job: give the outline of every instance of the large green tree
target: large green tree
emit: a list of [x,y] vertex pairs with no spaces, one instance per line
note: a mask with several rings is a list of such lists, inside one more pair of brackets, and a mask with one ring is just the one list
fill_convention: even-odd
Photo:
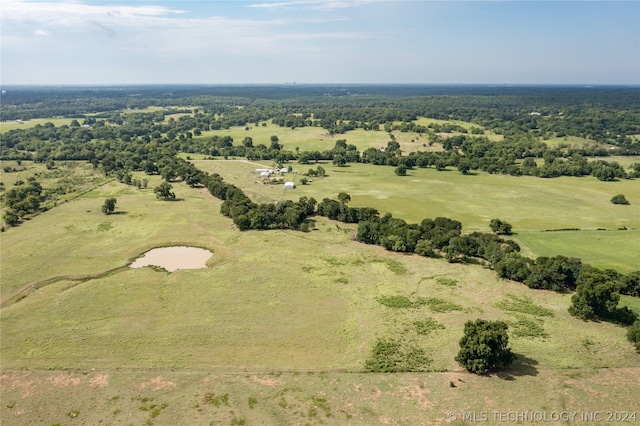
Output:
[[506,222],[501,221],[500,219],[495,218],[490,220],[490,227],[493,232],[499,234],[507,235],[511,235],[512,231],[512,225]]
[[175,193],[171,191],[172,187],[172,185],[166,182],[163,182],[158,186],[154,188],[154,194],[155,192],[157,198],[160,199],[167,201],[168,200],[172,200],[176,198]]
[[483,374],[493,369],[501,368],[509,365],[515,361],[516,357],[508,347],[508,342],[509,338],[507,333],[508,327],[506,323],[502,321],[490,321],[479,319],[475,321],[469,321],[465,324],[463,336],[459,343],[461,349],[454,359],[470,372],[478,374]]
[[620,299],[616,284],[606,272],[594,268],[590,268],[582,272],[576,281],[577,285],[576,292],[571,299],[573,305],[568,308],[570,314],[584,320],[607,320],[629,324],[633,322],[637,316],[627,308],[618,308],[618,304]]

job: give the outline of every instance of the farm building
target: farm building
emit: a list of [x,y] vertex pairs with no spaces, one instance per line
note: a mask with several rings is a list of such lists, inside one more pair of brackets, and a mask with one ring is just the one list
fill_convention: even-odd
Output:
[[262,174],[260,173],[266,172],[270,174],[271,172],[272,174],[272,170],[265,168],[259,168],[254,170],[256,174]]
[[281,168],[279,171],[280,174],[287,174],[288,172],[288,168],[284,167],[286,168]]
[[294,182],[292,182],[288,181],[290,182],[285,182],[284,187],[286,189],[291,189],[295,188],[295,186]]
[[270,174],[268,171],[262,171],[264,172],[260,172],[260,178],[265,179],[269,178]]

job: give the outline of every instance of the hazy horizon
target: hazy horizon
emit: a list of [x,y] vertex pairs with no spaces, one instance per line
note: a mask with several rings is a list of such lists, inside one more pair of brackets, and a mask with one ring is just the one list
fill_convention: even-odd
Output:
[[474,1],[324,1],[320,0],[268,1],[116,1],[112,0],[56,1],[3,0],[1,7],[1,85],[65,86],[180,85],[281,85],[289,83],[323,85],[377,85],[634,86],[640,84],[640,1],[512,1],[496,2]]

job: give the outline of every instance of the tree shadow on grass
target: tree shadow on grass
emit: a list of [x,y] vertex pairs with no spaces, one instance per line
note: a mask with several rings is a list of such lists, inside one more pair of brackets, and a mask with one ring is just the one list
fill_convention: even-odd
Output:
[[129,213],[126,211],[116,211],[109,214],[110,215],[126,215]]
[[491,375],[504,380],[512,381],[521,376],[538,376],[538,369],[535,367],[539,362],[522,354],[516,354],[516,359],[514,363],[506,369],[492,373]]

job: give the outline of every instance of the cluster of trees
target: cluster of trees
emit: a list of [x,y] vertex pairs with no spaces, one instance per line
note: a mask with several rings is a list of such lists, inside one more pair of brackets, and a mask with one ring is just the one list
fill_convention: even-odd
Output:
[[[618,307],[620,298],[618,285],[607,271],[602,271],[591,267],[587,267],[581,272],[576,281],[576,292],[572,297],[572,305],[569,309],[570,314],[579,318],[586,320],[599,320],[616,322],[626,325],[630,325],[639,318],[636,314],[627,307]],[[640,276],[640,274],[635,274],[636,281]],[[638,290],[637,281],[636,283],[636,291]]]
[[428,257],[445,257],[449,262],[474,261],[473,258],[484,259],[491,265],[503,259],[508,253],[517,252],[521,249],[514,241],[502,239],[494,233],[484,233],[478,232],[462,235],[462,222],[443,217],[438,217],[434,219],[425,219],[419,224],[409,224],[402,219],[394,218],[389,214],[383,216],[372,215],[366,220],[359,221],[356,240],[367,244],[381,245],[390,251],[415,253]]
[[39,211],[41,203],[43,200],[43,189],[40,183],[33,176],[28,178],[27,183],[22,182],[20,185],[11,189],[4,194],[4,203],[8,208],[4,214],[4,221],[9,226],[16,226],[26,215],[35,213]]
[[298,202],[287,200],[276,203],[254,203],[240,188],[225,182],[218,174],[207,176],[206,185],[210,193],[215,197],[224,200],[221,206],[221,213],[232,219],[234,223],[240,230],[257,229],[292,229],[304,231],[308,230],[307,217],[315,214],[316,199],[312,198],[301,197]]
[[[534,260],[526,257],[516,252],[511,252],[493,265],[499,277],[521,282],[533,289],[545,289],[560,292],[566,292],[575,290],[578,284],[578,280],[581,274],[593,270],[590,266],[582,263],[579,258],[570,258],[560,255],[553,257],[539,257]],[[613,284],[617,293],[640,297],[640,272],[636,271],[625,275],[613,270],[602,271]]]

